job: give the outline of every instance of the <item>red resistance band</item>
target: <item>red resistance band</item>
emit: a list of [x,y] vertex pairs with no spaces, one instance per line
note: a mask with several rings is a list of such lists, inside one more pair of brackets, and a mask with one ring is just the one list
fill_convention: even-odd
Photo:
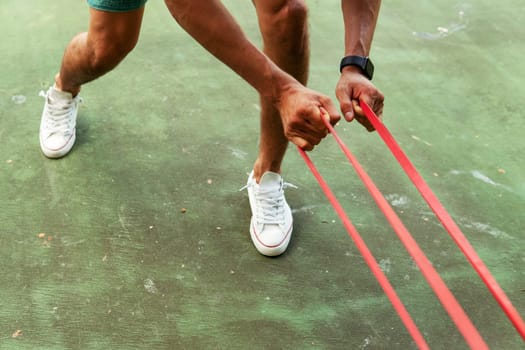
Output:
[[360,105],[366,116],[390,150],[408,176],[432,210],[471,264],[514,326],[525,341],[525,323],[506,295],[469,242],[430,188],[418,172],[386,127],[365,102],[360,101]]
[[439,275],[395,212],[357,160],[340,138],[328,121],[329,120],[324,118],[325,124],[349,161],[352,165],[380,209],[419,268],[421,272],[462,335],[472,349],[488,349],[480,334]]
[[297,148],[312,173],[319,183],[321,188],[332,205],[340,218],[349,235],[353,240],[356,246],[361,253],[366,263],[376,278],[410,334],[417,345],[419,349],[430,349],[428,345],[392,286],[384,274],[370,251],[335,196],[310,159],[303,149]]

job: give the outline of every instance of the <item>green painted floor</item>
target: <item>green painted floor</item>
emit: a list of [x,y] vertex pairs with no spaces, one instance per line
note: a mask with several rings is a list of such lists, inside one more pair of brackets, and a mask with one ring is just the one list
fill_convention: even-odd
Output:
[[[0,4],[0,259],[0,349],[413,349],[417,348],[297,152],[291,147],[282,170],[285,180],[299,186],[286,192],[294,213],[295,232],[287,254],[273,259],[258,255],[251,243],[248,230],[250,215],[246,191],[240,192],[256,155],[258,136],[258,98],[251,88],[197,45],[173,22],[161,1],[149,1],[141,39],[135,51],[114,72],[83,88],[76,147],[61,160],[47,160],[39,151],[38,132],[43,100],[37,93],[51,84],[67,41],[87,25],[87,8],[83,0],[27,1],[3,0]],[[375,82],[386,94],[385,123],[449,211],[521,315],[525,315],[525,201],[524,146],[525,68],[523,64],[525,8],[521,0],[489,1],[409,1],[384,1],[372,51],[376,66]],[[336,129],[387,197],[492,349],[524,349],[524,343],[448,234],[443,230],[379,138],[355,124],[342,123]],[[310,153],[433,349],[467,349],[466,344],[331,137]],[[310,1],[312,51],[310,87],[333,96],[343,44],[340,4],[337,0]],[[259,42],[254,11],[249,1],[226,1],[250,37]]]

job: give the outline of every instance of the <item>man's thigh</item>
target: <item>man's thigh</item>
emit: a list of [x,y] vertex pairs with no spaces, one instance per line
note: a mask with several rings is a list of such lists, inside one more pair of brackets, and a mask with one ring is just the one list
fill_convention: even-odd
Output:
[[104,11],[117,12],[123,12],[135,10],[144,6],[147,0],[87,0],[90,7],[100,10]]

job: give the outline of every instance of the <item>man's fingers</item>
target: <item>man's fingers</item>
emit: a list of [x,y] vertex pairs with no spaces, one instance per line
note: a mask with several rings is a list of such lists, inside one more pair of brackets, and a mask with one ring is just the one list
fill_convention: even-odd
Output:
[[292,137],[297,136],[302,138],[306,140],[311,143],[316,144],[323,138],[328,134],[328,130],[321,118],[323,117],[319,115],[316,121],[316,125],[313,125],[310,121],[295,124],[291,124],[287,134]]
[[313,145],[304,139],[300,137],[293,137],[289,138],[289,140],[298,147],[306,151],[310,151],[313,150],[314,146],[315,145]]
[[330,124],[334,125],[339,121],[341,117],[336,107],[329,97],[309,90],[305,90],[309,94],[299,95],[292,95],[292,97],[299,96],[294,99],[286,100],[287,104],[282,105],[281,115],[283,120],[283,126],[285,135],[288,140],[300,148],[306,150],[311,150],[318,144],[328,135],[329,131],[324,118],[329,121]]
[[350,98],[352,94],[351,90],[350,92],[345,86],[345,88],[341,88],[342,85],[338,85],[335,92],[338,100],[339,101],[340,109],[343,114],[344,119],[349,122],[351,122],[354,118],[354,111],[352,106],[352,102]]
[[359,115],[359,116],[363,117],[365,116],[363,111],[360,105],[358,100],[352,100],[352,106],[355,114]]
[[[325,107],[323,106],[319,107],[319,108],[321,112],[321,117],[325,119],[333,126],[337,124],[341,118],[341,117],[334,105]],[[330,109],[332,110],[330,112],[329,108]]]
[[[384,104],[384,96],[380,95],[373,98],[363,98],[363,102],[365,102],[374,112],[379,119],[383,118],[382,117]],[[363,126],[365,126],[368,131],[373,131],[375,130],[371,124],[368,120],[360,106],[359,101],[355,100],[352,100],[354,110],[356,118]]]
[[368,119],[365,115],[360,105],[359,106],[359,101],[355,100],[352,100],[352,102],[354,110],[355,117],[360,124],[364,126],[367,130],[367,131],[371,132],[375,130],[374,128]]
[[321,117],[328,121],[330,121],[330,116],[329,114],[324,107],[320,106],[322,107],[319,108],[321,113]]
[[297,125],[296,128],[292,128],[285,131],[285,134],[289,141],[301,148],[308,151],[313,149],[317,145],[327,136],[329,131],[324,124],[322,129],[315,128],[311,125],[307,123],[302,125]]
[[343,102],[340,104],[344,119],[348,122],[351,122],[355,117],[355,112],[350,99],[348,99],[348,102]]
[[381,118],[382,116],[384,104],[384,96],[379,92],[376,93],[376,94],[368,96],[364,96],[360,99],[364,102],[372,109],[378,118]]

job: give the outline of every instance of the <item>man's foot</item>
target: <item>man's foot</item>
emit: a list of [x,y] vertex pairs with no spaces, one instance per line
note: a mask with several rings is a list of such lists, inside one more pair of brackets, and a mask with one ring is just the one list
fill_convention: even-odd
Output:
[[284,197],[284,188],[291,185],[283,182],[282,178],[279,174],[272,172],[268,172],[264,173],[258,185],[251,172],[246,187],[248,191],[250,205],[252,213],[250,228],[250,232],[251,238],[257,250],[262,254],[268,256],[276,256],[284,253],[289,243],[291,237],[293,220],[291,210]]
[[78,110],[78,106],[81,101],[79,96],[73,97],[71,93],[60,91],[53,86],[49,88],[47,92],[41,91],[40,95],[46,99],[45,104],[41,119],[40,132],[40,143],[41,149],[45,156],[49,158],[59,158],[64,156],[70,151],[74,144],[76,131],[76,121]]

